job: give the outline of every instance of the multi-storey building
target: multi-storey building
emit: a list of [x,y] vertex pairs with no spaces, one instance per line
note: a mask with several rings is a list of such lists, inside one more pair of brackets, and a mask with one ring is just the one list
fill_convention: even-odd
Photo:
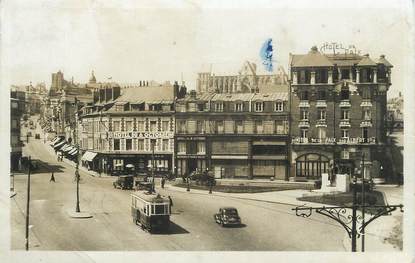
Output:
[[151,165],[153,156],[155,160],[155,168],[159,171],[172,171],[174,156],[174,128],[175,124],[174,113],[174,100],[179,90],[178,84],[171,85],[147,86],[147,82],[143,87],[122,88],[118,86],[107,87],[103,86],[94,90],[94,104],[83,108],[78,128],[80,139],[80,146],[83,153],[82,163],[91,169],[108,173],[117,170],[122,170],[133,165],[137,172],[146,172]]
[[276,74],[257,74],[257,64],[247,61],[243,65],[242,69],[236,75],[221,75],[217,73],[207,72],[198,73],[198,77],[196,87],[197,93],[253,93],[288,92],[288,76],[282,67],[278,67]]
[[391,70],[392,66],[383,55],[378,59],[372,59],[368,55],[362,56],[354,54],[334,54],[328,55],[320,53],[314,46],[308,54],[300,55],[290,55],[291,92],[290,98],[292,151],[291,152],[291,176],[297,178],[317,179],[325,172],[334,171],[351,174],[360,173],[363,163],[365,177],[378,177],[382,166],[387,174],[387,161],[382,153],[386,135],[385,123],[386,111],[386,94],[391,84]]
[[243,178],[247,179],[260,178],[270,178],[285,179],[288,175],[287,149],[288,145],[288,107],[287,103],[288,93],[284,92],[267,94],[246,93],[230,94],[197,94],[192,90],[189,95],[176,101],[176,176],[185,177],[195,170],[204,171],[210,168],[214,173],[216,178]]
[[403,108],[404,100],[402,95],[400,91],[398,95],[400,96],[389,99],[387,103],[388,117],[388,126],[391,133],[394,129],[399,130],[403,130],[404,126],[404,119],[403,112],[404,106]]
[[11,146],[10,159],[11,163],[10,164],[11,171],[20,170],[20,162],[22,155],[22,148],[23,144],[21,140],[21,123],[20,123],[22,115],[25,113],[25,92],[16,90],[17,89],[12,89],[11,93],[10,104],[10,142]]

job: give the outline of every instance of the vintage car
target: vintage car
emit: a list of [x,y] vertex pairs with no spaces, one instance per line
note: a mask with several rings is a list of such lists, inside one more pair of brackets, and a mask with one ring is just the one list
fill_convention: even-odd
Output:
[[222,225],[222,226],[233,225],[239,225],[241,224],[241,220],[238,214],[238,212],[236,208],[230,207],[224,207],[219,209],[219,212],[214,215],[215,222]]
[[134,176],[124,175],[126,176],[119,176],[115,182],[113,182],[113,184],[114,188],[118,188],[124,190],[129,189],[127,190],[132,190],[134,185]]

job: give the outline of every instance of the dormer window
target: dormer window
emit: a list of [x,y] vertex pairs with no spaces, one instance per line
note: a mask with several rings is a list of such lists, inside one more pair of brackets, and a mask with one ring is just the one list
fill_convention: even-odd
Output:
[[284,109],[283,102],[281,101],[277,101],[276,103],[275,101],[274,107],[274,111],[278,112],[282,112]]
[[238,112],[242,112],[243,110],[243,103],[241,102],[237,102],[239,103],[235,103],[235,111]]
[[223,103],[221,102],[216,102],[215,105],[215,111],[218,112],[223,112]]
[[262,112],[263,110],[263,102],[255,102],[255,103],[254,107],[255,106],[254,110],[255,108],[255,112]]

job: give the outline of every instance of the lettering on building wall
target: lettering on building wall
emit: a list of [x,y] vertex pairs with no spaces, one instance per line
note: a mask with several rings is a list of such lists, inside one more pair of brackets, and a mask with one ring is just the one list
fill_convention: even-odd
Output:
[[108,132],[108,138],[167,138],[173,138],[174,136],[172,132]]
[[314,144],[312,143],[319,144],[332,144],[336,143],[343,144],[360,144],[364,143],[369,144],[376,144],[376,138],[374,137],[366,138],[366,139],[362,137],[348,138],[343,138],[336,140],[336,138],[323,138],[325,139],[317,138],[309,138],[296,137],[292,138],[292,144]]

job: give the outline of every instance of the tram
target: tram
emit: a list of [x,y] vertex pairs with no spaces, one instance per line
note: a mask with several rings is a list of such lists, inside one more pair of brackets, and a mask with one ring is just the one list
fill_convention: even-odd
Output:
[[164,231],[168,230],[170,223],[170,215],[171,213],[170,200],[167,198],[155,193],[150,193],[143,191],[136,191],[131,194],[131,210],[133,221],[136,225],[140,225],[143,230],[147,229],[150,233],[154,231]]

